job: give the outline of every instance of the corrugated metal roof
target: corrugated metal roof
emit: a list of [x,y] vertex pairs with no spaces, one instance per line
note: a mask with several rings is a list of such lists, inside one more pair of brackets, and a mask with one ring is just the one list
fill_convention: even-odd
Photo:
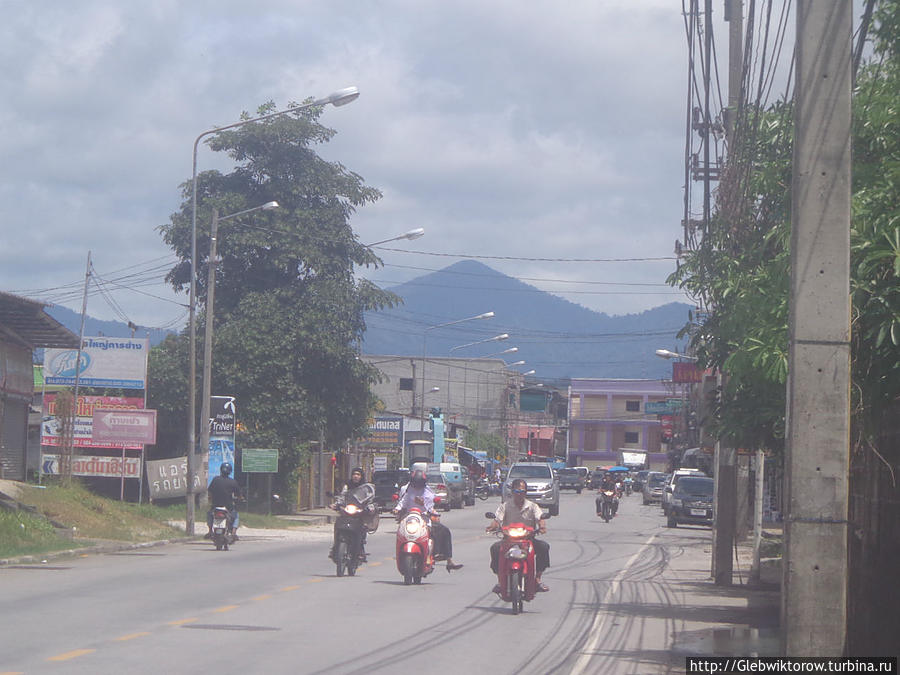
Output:
[[47,347],[52,348],[78,348],[78,337],[44,311],[46,304],[0,291],[0,328],[9,340],[17,340],[24,345],[33,348]]

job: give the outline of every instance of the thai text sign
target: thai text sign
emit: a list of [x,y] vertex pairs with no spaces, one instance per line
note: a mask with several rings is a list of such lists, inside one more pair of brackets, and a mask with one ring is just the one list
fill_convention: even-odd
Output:
[[278,449],[248,449],[246,448],[242,450],[242,456],[241,471],[247,473],[277,473],[278,469]]
[[673,364],[673,372],[672,379],[673,383],[697,383],[702,381],[704,371],[699,368],[695,362],[677,362]]
[[[102,456],[73,455],[71,459],[72,465],[72,474],[78,476],[92,477],[141,478],[141,457],[128,457],[124,459],[120,457]],[[41,460],[41,474],[54,475],[59,474],[59,456],[55,454],[43,454]]]
[[156,444],[156,417],[157,411],[148,409],[124,411],[120,410],[107,410],[95,408],[92,420],[92,437],[94,441],[152,444]]
[[401,417],[377,417],[369,421],[369,427],[367,436],[364,441],[367,446],[398,446],[402,445],[403,421]]
[[236,425],[235,397],[229,396],[210,396],[210,415],[209,424],[211,437],[224,437],[233,439],[235,435]]
[[[187,457],[181,457],[161,460],[147,461],[147,477],[150,490],[150,498],[156,499],[182,497],[186,495],[187,475]],[[199,472],[194,477],[194,490],[200,489],[203,479]]]
[[[73,437],[73,447],[88,448],[114,448],[141,449],[141,443],[127,442],[93,441],[93,422],[94,408],[99,408],[130,412],[144,409],[144,398],[133,397],[79,396],[77,401]],[[41,427],[41,445],[61,446],[60,431],[60,422],[56,415],[56,394],[49,393],[44,396]]]
[[80,363],[76,364],[78,360],[78,349],[46,349],[44,355],[44,380],[46,384],[57,385],[74,385],[77,372],[81,386],[113,387],[131,389],[146,389],[146,379],[149,339],[142,338],[85,337],[82,346]]
[[657,402],[649,401],[645,404],[645,414],[664,414],[669,413],[671,409],[666,401]]

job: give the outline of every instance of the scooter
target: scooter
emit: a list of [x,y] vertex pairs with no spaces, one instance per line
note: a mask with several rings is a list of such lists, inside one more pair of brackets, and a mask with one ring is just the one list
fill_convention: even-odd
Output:
[[492,492],[492,488],[490,483],[486,482],[480,482],[475,488],[475,496],[482,500],[487,500],[491,496]]
[[611,489],[601,489],[598,499],[600,501],[598,513],[607,523],[615,515],[614,502],[616,495],[615,491]]
[[396,538],[396,562],[398,570],[403,577],[404,585],[420,584],[422,579],[433,571],[434,567],[433,541],[431,537],[429,516],[418,508],[413,507],[404,516],[400,517]]
[[366,562],[362,553],[364,534],[377,530],[378,520],[378,511],[370,507],[375,495],[374,485],[363,483],[336,501],[335,506],[339,513],[334,530],[333,559],[336,565],[336,575],[343,578],[345,571],[350,576],[354,576],[360,563]]
[[[524,602],[533,600],[537,592],[535,554],[533,542],[534,528],[521,523],[512,523],[501,528],[502,536],[498,562],[498,573],[500,596],[504,601],[512,603],[512,611],[515,616],[522,612]],[[486,518],[495,519],[495,513],[485,513]]]
[[213,515],[212,538],[217,550],[228,550],[230,544],[234,543],[233,516],[225,506],[215,506],[213,509]]

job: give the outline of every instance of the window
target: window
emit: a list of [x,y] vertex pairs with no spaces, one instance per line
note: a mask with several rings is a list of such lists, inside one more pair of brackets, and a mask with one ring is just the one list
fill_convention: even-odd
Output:
[[636,444],[640,442],[639,436],[639,432],[632,432],[626,431],[624,435],[624,439],[626,444]]
[[636,400],[626,400],[626,412],[640,412],[640,401]]

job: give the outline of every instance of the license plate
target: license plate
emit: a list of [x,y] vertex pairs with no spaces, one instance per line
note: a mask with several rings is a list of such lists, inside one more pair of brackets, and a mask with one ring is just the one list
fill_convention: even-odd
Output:
[[707,513],[706,509],[701,509],[693,508],[690,510],[692,516],[697,516],[706,517]]
[[214,524],[214,528],[216,529],[220,529],[224,530],[226,526],[226,521],[224,520],[216,520]]

